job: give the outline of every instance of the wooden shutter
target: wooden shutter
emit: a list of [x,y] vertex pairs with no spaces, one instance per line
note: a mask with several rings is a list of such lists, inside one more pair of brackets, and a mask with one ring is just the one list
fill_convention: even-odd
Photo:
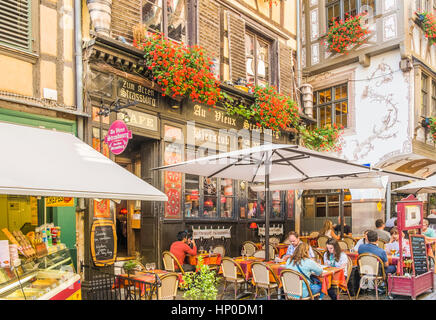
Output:
[[0,43],[9,46],[20,49],[31,50],[31,30],[30,26],[31,20],[31,0],[0,0]]

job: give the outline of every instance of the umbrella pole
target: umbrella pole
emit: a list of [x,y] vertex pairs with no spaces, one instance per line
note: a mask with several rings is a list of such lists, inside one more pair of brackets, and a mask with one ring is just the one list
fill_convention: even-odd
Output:
[[269,256],[269,235],[270,213],[270,188],[269,167],[269,160],[267,155],[267,159],[265,162],[265,172],[266,170],[265,179],[265,206],[266,204],[265,213],[265,261],[269,261],[270,257]]
[[343,239],[344,235],[344,222],[345,224],[344,217],[344,191],[345,190],[341,189],[339,201],[340,201],[340,211],[341,229],[341,239]]

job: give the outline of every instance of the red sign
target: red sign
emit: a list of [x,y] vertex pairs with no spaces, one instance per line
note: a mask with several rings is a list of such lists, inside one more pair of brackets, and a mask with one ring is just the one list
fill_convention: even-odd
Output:
[[105,138],[105,142],[108,144],[109,149],[113,154],[118,155],[122,153],[126,149],[128,142],[132,137],[132,132],[128,129],[126,124],[121,120],[115,120],[111,125]]

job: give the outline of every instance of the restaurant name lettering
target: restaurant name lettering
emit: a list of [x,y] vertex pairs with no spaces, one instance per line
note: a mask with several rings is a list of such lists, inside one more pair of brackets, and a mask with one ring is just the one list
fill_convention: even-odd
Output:
[[138,84],[121,79],[118,86],[118,96],[124,98],[131,100],[137,101],[151,106],[156,107],[157,105],[156,93],[154,90],[150,89]]
[[[217,110],[213,110],[213,119],[217,122],[236,127],[237,126],[236,122],[236,118],[233,118],[229,116],[223,111]],[[195,105],[194,108],[194,115],[205,119],[210,120],[212,119],[212,116],[208,110],[203,107],[199,105]]]
[[212,143],[216,144],[217,142],[222,145],[229,145],[230,143],[230,137],[227,135],[216,134],[214,131],[206,129],[194,128],[195,143],[197,144],[197,145],[205,142]]

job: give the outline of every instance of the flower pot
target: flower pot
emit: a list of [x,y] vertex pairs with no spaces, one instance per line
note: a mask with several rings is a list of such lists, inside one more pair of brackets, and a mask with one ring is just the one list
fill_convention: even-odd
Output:
[[91,21],[94,27],[95,33],[106,36],[110,36],[111,14],[112,0],[87,0],[87,5],[89,10]]

